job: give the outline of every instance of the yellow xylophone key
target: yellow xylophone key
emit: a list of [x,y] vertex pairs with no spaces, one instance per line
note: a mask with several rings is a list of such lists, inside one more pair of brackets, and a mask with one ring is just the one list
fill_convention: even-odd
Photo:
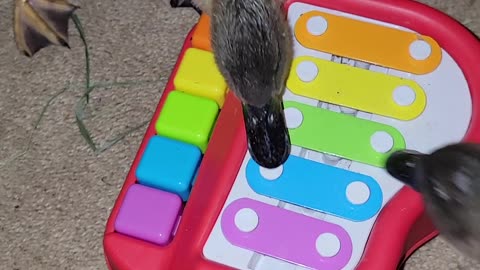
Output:
[[371,71],[347,65],[333,62],[309,56],[300,56],[293,60],[292,67],[287,82],[287,87],[295,94],[375,114],[389,117],[401,120],[411,120],[419,116],[423,111],[426,105],[426,96],[422,88],[415,81],[381,73]]

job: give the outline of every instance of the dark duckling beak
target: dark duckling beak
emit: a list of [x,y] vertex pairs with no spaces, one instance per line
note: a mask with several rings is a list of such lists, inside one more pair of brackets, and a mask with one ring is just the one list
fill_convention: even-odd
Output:
[[419,152],[411,150],[401,150],[393,153],[387,158],[386,163],[386,169],[389,174],[393,177],[416,190],[419,191],[419,187],[418,182],[420,179],[420,163],[425,154]]
[[201,15],[202,13],[202,11],[196,6],[195,6],[191,0],[170,0],[170,6],[173,8],[193,8],[197,13]]
[[245,126],[247,135],[248,149],[252,157],[258,165],[267,168],[276,168],[283,164],[287,159],[290,153],[291,146],[289,134],[286,124],[282,99],[281,96],[274,96],[262,107],[258,107],[244,103],[242,103]]

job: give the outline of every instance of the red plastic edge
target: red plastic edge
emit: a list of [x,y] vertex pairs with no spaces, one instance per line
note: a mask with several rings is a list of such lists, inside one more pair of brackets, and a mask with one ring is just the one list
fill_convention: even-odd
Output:
[[[136,155],[114,205],[107,222],[103,241],[104,249],[107,265],[110,270],[137,269],[161,269],[153,266],[158,265],[162,261],[162,257],[169,257],[171,253],[170,248],[164,248],[156,245],[119,234],[114,231],[114,224],[120,208],[123,202],[126,193],[130,186],[136,183],[135,171],[139,163],[150,137],[156,134],[155,125],[168,95],[174,88],[173,80],[187,48],[191,47],[191,37],[195,30],[195,26],[189,32],[179,54],[179,56],[155,111],[142,140]],[[129,256],[134,249],[140,256]],[[156,250],[158,254],[152,257],[152,250]]]
[[[203,246],[216,220],[221,210],[225,200],[228,195],[246,151],[246,140],[242,112],[240,103],[233,93],[229,92],[216,123],[210,141],[198,170],[197,179],[183,213],[183,216],[173,240],[169,245],[162,247],[114,232],[114,223],[128,188],[136,182],[135,171],[151,136],[155,135],[155,124],[160,114],[168,94],[174,89],[173,80],[186,50],[191,47],[191,38],[195,30],[195,26],[188,34],[177,61],[158,105],[141,143],[139,149],[106,224],[103,244],[107,265],[110,270],[142,269],[187,269],[207,267],[207,269],[229,269],[218,263],[203,260],[202,254]],[[177,253],[182,254],[177,258],[173,257]],[[224,150],[230,148],[230,152]]]
[[[168,93],[174,89],[173,80],[186,49],[190,47],[194,27],[188,36],[149,126],[141,143],[137,154],[107,222],[104,239],[104,250],[109,269],[114,270],[138,269],[213,270],[225,270],[230,268],[215,262],[208,261],[203,256],[203,247],[228,195],[246,151],[246,144],[241,107],[239,101],[229,93],[218,119],[215,129],[199,170],[196,183],[183,213],[183,217],[173,241],[165,248],[115,233],[113,225],[127,189],[136,181],[134,172],[150,137],[155,134],[154,125],[160,113]],[[408,0],[335,0],[305,0],[303,1],[287,1],[286,8],[295,2],[302,2],[395,24],[409,28],[433,38],[451,55],[461,68],[467,80],[471,93],[473,111],[470,126],[464,141],[479,142],[480,132],[477,105],[479,101],[480,79],[480,64],[480,42],[465,28],[451,17],[420,3]],[[356,270],[378,270],[395,269],[409,257],[415,250],[438,234],[424,210],[423,202],[420,195],[405,186],[394,196],[380,213],[373,228],[363,256]],[[387,250],[390,254],[380,256]],[[228,153],[225,149],[232,149]]]

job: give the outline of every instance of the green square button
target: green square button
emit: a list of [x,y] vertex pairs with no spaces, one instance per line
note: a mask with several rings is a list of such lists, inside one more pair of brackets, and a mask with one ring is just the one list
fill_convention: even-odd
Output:
[[157,134],[198,146],[204,154],[207,147],[212,129],[215,123],[219,110],[217,103],[213,100],[188,94],[187,93],[174,90],[168,95],[155,126]]

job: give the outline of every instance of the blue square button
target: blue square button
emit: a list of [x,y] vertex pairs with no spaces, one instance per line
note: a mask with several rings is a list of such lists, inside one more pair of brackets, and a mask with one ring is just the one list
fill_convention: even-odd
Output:
[[136,176],[140,184],[167,191],[177,194],[185,201],[188,199],[193,179],[195,178],[196,172],[201,159],[202,152],[197,146],[161,136],[156,135],[151,137],[147,145],[136,171]]

